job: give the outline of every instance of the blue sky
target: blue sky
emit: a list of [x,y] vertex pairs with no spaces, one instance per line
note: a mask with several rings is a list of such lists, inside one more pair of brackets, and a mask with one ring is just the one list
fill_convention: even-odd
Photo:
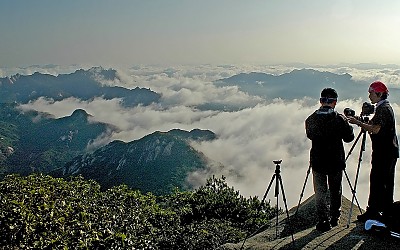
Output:
[[237,0],[121,0],[111,1],[105,0],[65,1],[43,0],[1,0],[0,5],[0,29],[2,33],[0,43],[0,67],[10,67],[52,64],[62,65],[87,64],[99,66],[149,64],[273,64],[299,62],[313,64],[360,63],[400,64],[400,14],[400,1],[394,0],[369,1],[357,0],[322,1],[316,0],[295,1]]

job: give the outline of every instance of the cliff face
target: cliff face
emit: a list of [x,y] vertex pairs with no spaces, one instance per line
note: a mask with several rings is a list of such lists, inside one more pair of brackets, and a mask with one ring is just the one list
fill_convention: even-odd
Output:
[[379,235],[375,233],[364,230],[364,223],[358,222],[356,217],[360,212],[357,205],[353,205],[350,219],[350,223],[348,223],[351,206],[351,202],[346,197],[342,197],[342,214],[338,226],[325,233],[321,233],[314,228],[317,222],[314,210],[315,201],[313,195],[301,204],[296,215],[296,207],[289,210],[290,218],[289,216],[290,224],[288,222],[286,213],[279,216],[277,225],[276,220],[272,220],[269,228],[247,239],[243,246],[243,241],[237,244],[226,244],[221,249],[227,250],[242,249],[255,250],[278,249],[339,249],[343,250],[358,249],[369,249],[367,250],[388,249],[393,250],[400,249],[400,239],[394,237]]

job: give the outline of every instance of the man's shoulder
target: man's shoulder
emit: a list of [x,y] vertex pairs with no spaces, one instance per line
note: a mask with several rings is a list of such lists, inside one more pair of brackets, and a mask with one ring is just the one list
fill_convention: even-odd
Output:
[[313,119],[316,115],[317,111],[315,111],[309,115],[306,119],[307,120]]
[[375,112],[383,110],[386,110],[390,109],[388,110],[392,109],[392,108],[389,101],[386,101],[380,104],[375,107]]
[[378,113],[378,116],[393,116],[393,110],[389,102],[386,102],[376,107],[375,112],[375,117]]
[[338,113],[337,114],[337,119],[341,121],[347,122],[347,117],[345,115]]

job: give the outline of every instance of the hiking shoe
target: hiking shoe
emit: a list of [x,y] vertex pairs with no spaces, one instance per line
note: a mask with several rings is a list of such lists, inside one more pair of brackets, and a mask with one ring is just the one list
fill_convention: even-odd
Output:
[[372,212],[367,210],[366,212],[362,214],[357,216],[357,220],[361,222],[366,222],[368,220],[376,220],[381,221],[382,219],[382,215],[378,212]]
[[330,225],[329,221],[325,220],[324,221],[320,221],[316,226],[316,230],[323,232],[329,231],[331,229],[331,225]]
[[339,220],[340,219],[336,217],[332,217],[330,220],[330,226],[332,227],[336,227],[338,224]]

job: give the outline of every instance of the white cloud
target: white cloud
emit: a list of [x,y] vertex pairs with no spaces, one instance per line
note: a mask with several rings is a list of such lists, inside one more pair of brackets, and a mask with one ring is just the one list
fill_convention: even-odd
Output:
[[342,74],[347,73],[351,75],[354,81],[362,81],[371,82],[379,80],[385,83],[389,88],[391,87],[400,88],[400,71],[397,66],[381,66],[373,64],[368,64],[366,65],[356,65],[353,67],[350,65],[339,67],[333,67],[335,66],[327,67],[316,67],[316,69],[325,70],[333,73]]

